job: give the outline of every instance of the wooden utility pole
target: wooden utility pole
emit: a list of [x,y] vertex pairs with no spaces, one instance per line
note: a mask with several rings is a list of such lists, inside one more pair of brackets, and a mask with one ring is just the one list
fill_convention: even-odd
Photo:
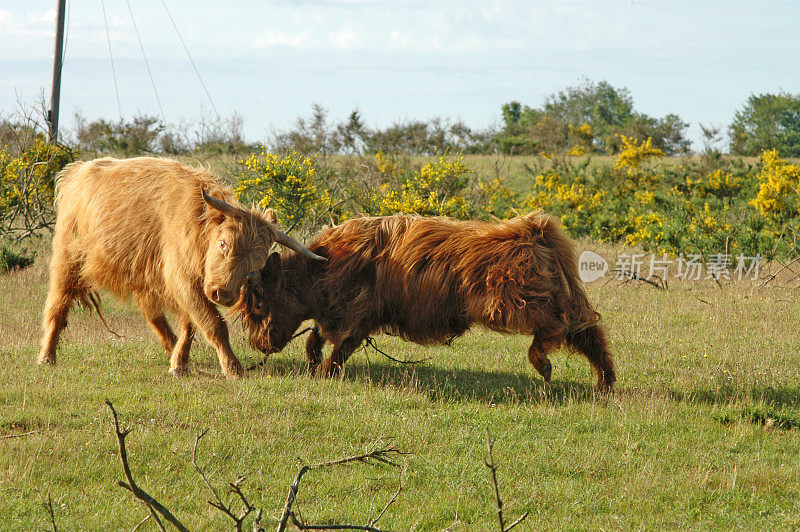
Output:
[[65,14],[65,6],[66,0],[57,0],[56,38],[55,43],[50,108],[47,114],[47,119],[49,126],[49,138],[50,142],[57,142],[58,138],[58,129],[61,79],[63,47],[64,22]]

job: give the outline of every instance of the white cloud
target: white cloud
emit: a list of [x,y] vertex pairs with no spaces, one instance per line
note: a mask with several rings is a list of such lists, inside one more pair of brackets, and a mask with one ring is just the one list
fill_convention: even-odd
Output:
[[279,31],[271,30],[253,39],[250,47],[256,49],[276,47],[307,48],[313,41],[313,36],[311,31],[307,30],[301,32],[291,31]]
[[330,35],[329,41],[332,46],[339,49],[362,49],[365,43],[364,38],[360,34],[350,28],[337,31]]
[[0,10],[0,36],[23,37],[50,35],[54,35],[55,31],[55,22],[56,14],[54,9],[48,9],[43,11],[25,12],[6,10]]

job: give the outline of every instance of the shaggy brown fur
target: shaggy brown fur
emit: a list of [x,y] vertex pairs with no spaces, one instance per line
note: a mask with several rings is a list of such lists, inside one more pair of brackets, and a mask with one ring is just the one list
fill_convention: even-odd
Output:
[[[216,349],[223,373],[229,377],[240,376],[244,370],[230,347],[227,327],[214,303],[229,306],[235,302],[249,273],[256,272],[264,266],[270,245],[287,237],[273,226],[274,214],[240,208],[229,190],[221,186],[213,175],[203,170],[191,168],[172,160],[143,157],[125,160],[107,158],[68,165],[57,177],[57,217],[50,271],[50,282],[43,322],[43,334],[38,363],[55,363],[58,338],[66,323],[67,314],[74,299],[98,309],[98,290],[106,290],[120,297],[132,296],[166,351],[171,354],[171,374],[185,374],[195,325]],[[174,334],[163,313],[168,309],[175,311],[180,325],[179,336]]]
[[[528,334],[534,337],[528,353],[532,365],[549,381],[552,367],[546,353],[564,344],[586,355],[597,373],[599,388],[609,388],[615,380],[614,366],[597,313],[592,309],[579,279],[574,250],[561,228],[550,216],[534,213],[502,223],[467,222],[402,215],[351,220],[318,235],[309,249],[330,259],[327,265],[311,262],[295,254],[270,255],[259,282],[248,287],[241,303],[253,347],[267,353],[280,351],[304,319],[314,319],[319,327],[306,342],[310,368],[322,375],[337,374],[350,354],[373,332],[383,331],[423,345],[443,343],[462,334],[475,322],[499,332]],[[330,357],[322,364],[322,348],[326,340],[334,345]]]

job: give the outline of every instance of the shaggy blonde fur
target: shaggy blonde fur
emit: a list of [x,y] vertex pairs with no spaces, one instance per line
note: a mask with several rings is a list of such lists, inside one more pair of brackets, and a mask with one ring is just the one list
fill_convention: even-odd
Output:
[[[166,351],[171,354],[170,373],[179,374],[187,372],[188,357],[195,326],[216,349],[223,373],[229,377],[240,376],[244,370],[230,347],[227,326],[212,300],[229,306],[237,299],[248,274],[264,266],[270,245],[276,240],[276,231],[264,212],[241,209],[230,191],[205,170],[192,168],[172,160],[142,157],[124,160],[108,158],[70,164],[57,176],[57,215],[48,295],[44,311],[43,334],[38,363],[55,363],[58,338],[74,299],[96,307],[97,291],[104,290],[121,297],[132,296]],[[178,337],[174,334],[165,317],[165,309],[174,311],[180,325]],[[229,204],[230,209],[221,210],[204,199],[202,191]]]

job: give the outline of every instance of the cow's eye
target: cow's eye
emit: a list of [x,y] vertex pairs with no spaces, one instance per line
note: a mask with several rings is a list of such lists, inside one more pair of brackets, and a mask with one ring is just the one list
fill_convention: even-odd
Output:
[[222,252],[225,253],[227,252],[228,248],[227,242],[223,240],[221,240],[219,244]]
[[255,305],[255,309],[260,311],[263,307],[263,303],[261,302],[257,302]]

